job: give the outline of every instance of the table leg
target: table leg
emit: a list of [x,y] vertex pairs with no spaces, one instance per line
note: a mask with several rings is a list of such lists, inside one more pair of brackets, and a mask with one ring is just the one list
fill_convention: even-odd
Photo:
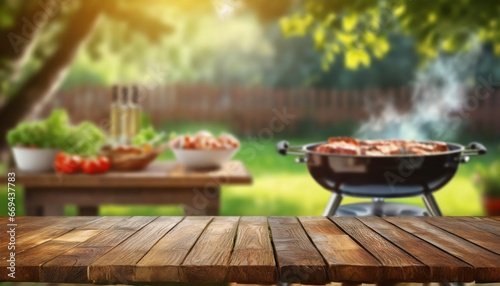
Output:
[[[25,203],[25,207],[26,215],[31,216],[64,216],[64,205],[57,203],[51,203],[47,202],[35,197],[35,196],[35,192],[40,192],[40,190],[28,188],[24,188]],[[37,193],[36,195],[40,195],[40,193]]]
[[220,213],[220,206],[219,199],[215,199],[217,200],[213,200],[206,209],[206,215],[211,216],[218,216]]
[[99,207],[97,206],[79,206],[78,209],[78,215],[81,216],[97,216],[99,213]]
[[55,205],[49,204],[51,205],[44,205],[43,210],[43,216],[64,216],[64,205]]
[[44,214],[44,208],[32,198],[32,192],[34,191],[29,188],[25,187],[24,191],[25,203],[25,214],[28,216],[43,216]]
[[193,192],[193,196],[187,201],[182,205],[184,211],[184,215],[189,216],[205,216],[203,215],[215,216],[219,215],[220,205],[220,187],[213,187],[211,188],[197,189]]
[[43,207],[34,205],[30,205],[26,204],[25,207],[25,212],[27,216],[43,216]]

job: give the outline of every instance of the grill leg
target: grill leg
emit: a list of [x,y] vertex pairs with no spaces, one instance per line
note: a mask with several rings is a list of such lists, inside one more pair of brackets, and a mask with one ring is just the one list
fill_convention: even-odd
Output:
[[373,205],[373,214],[380,217],[384,216],[384,210],[383,212],[384,202],[385,202],[384,198],[374,198],[372,199]]
[[340,194],[336,193],[332,193],[327,205],[325,209],[324,208],[323,216],[334,216],[338,208],[339,207],[343,197]]
[[434,197],[431,192],[426,194],[422,195],[422,197],[427,209],[429,212],[431,216],[442,216],[442,214]]

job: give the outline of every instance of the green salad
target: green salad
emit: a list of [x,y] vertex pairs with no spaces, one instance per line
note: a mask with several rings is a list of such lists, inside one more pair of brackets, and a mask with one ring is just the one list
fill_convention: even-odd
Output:
[[132,143],[137,146],[142,146],[140,145],[148,144],[152,146],[153,147],[157,147],[166,141],[167,137],[165,133],[163,132],[157,132],[152,126],[148,126],[148,127],[141,129],[139,133],[133,138]]
[[105,142],[106,137],[103,131],[93,123],[85,121],[76,126],[70,124],[68,115],[66,111],[61,109],[55,109],[46,120],[31,122],[24,122],[19,124],[13,129],[8,132],[7,137],[7,141],[10,146],[37,148],[42,148],[59,149],[69,154],[76,154],[84,156],[91,156],[96,154],[101,146]]

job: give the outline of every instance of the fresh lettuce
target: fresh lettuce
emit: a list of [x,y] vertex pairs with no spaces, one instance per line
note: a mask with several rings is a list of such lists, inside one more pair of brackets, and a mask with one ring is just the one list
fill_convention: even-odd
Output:
[[145,144],[149,144],[154,147],[156,147],[166,141],[167,137],[165,133],[163,132],[156,132],[152,126],[150,126],[140,130],[140,132],[133,138],[132,143],[137,146],[139,146]]
[[7,141],[10,146],[18,146],[42,148],[48,148],[59,149],[71,154],[76,154],[84,156],[88,156],[95,155],[101,146],[105,141],[106,137],[102,130],[94,124],[89,122],[83,122],[77,126],[71,126],[68,115],[66,111],[61,109],[55,109],[46,120],[31,122],[24,122],[19,124],[13,129],[8,132],[7,137]]

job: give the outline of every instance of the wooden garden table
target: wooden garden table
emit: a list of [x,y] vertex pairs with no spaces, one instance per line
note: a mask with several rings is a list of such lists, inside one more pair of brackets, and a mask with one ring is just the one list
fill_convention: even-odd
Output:
[[220,207],[220,189],[222,185],[252,184],[252,176],[241,162],[237,161],[228,162],[217,170],[192,171],[175,162],[170,161],[166,162],[154,162],[144,170],[133,172],[110,172],[105,174],[93,175],[80,174],[66,175],[56,174],[55,172],[35,173],[16,172],[16,182],[23,185],[25,192],[25,206],[27,215],[64,215],[64,205],[72,204],[77,206],[79,214],[89,216],[98,215],[98,206],[105,204],[140,204],[183,205],[186,215],[218,215]]
[[[331,282],[382,282],[391,281],[410,282],[453,281],[500,282],[500,217],[393,217],[389,218],[369,217],[192,217],[17,217],[16,222],[16,261],[15,278],[8,277],[7,240],[1,239],[0,281],[27,281],[112,284],[116,283],[201,282],[274,283],[278,281],[308,284],[323,284]],[[6,235],[2,229],[2,238]]]

